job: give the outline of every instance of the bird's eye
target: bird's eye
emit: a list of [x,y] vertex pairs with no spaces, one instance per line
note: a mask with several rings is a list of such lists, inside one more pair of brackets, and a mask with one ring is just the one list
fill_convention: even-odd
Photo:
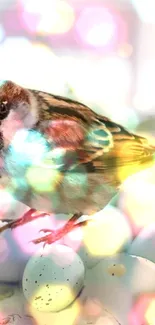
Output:
[[9,106],[7,101],[4,101],[0,102],[0,120],[2,120],[7,117],[9,110]]

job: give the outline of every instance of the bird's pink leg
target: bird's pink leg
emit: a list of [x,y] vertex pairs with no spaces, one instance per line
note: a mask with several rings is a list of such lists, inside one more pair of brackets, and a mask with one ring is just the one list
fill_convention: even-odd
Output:
[[43,245],[50,244],[51,244],[55,242],[63,237],[68,233],[74,229],[83,226],[84,226],[88,223],[87,219],[86,221],[82,221],[78,223],[74,223],[83,215],[80,213],[76,214],[74,214],[72,218],[61,228],[56,230],[44,229],[40,230],[44,232],[44,233],[48,232],[51,233],[47,235],[37,239],[35,239],[32,241],[34,244],[38,244],[42,242],[45,244]]
[[1,227],[0,228],[0,233],[7,229],[13,229],[17,227],[25,224],[35,220],[36,219],[49,215],[47,213],[41,212],[38,211],[34,209],[31,209],[29,210],[20,218],[16,220],[13,220],[9,222],[5,225]]

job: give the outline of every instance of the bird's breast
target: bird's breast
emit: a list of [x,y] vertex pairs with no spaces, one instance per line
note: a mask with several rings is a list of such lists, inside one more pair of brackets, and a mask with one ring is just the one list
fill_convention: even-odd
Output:
[[117,191],[116,187],[109,185],[105,183],[103,175],[97,174],[91,174],[85,175],[81,174],[77,175],[71,173],[71,174],[66,177],[62,177],[57,184],[51,185],[51,189],[47,188],[43,190],[39,190],[30,186],[28,190],[22,193],[20,189],[16,190],[16,197],[21,201],[27,205],[38,210],[48,212],[52,212],[57,214],[62,213],[68,214],[73,213],[81,212],[84,214],[89,214],[93,211],[98,211],[105,207],[116,193]]

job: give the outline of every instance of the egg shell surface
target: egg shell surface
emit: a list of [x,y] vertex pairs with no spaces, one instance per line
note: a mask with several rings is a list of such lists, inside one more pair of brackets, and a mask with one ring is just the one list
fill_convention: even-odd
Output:
[[29,303],[35,308],[40,311],[51,312],[51,311],[55,312],[59,311],[63,309],[72,303],[79,293],[82,288],[84,284],[84,280],[85,270],[84,265],[80,257],[69,247],[62,245],[56,245],[47,246],[29,259],[24,271],[22,285],[24,294]]

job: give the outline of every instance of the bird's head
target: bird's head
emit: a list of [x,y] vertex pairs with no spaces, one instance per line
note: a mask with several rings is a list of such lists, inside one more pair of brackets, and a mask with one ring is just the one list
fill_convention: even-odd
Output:
[[23,114],[23,108],[27,109],[30,102],[28,91],[23,88],[19,86],[11,81],[0,81],[0,121],[2,121],[7,118],[10,113],[13,112],[18,112]]
[[3,145],[4,148],[6,148],[10,142],[15,132],[21,128],[31,128],[35,123],[37,119],[37,113],[35,103],[30,91],[18,85],[11,81],[0,81],[0,138],[0,148]]

